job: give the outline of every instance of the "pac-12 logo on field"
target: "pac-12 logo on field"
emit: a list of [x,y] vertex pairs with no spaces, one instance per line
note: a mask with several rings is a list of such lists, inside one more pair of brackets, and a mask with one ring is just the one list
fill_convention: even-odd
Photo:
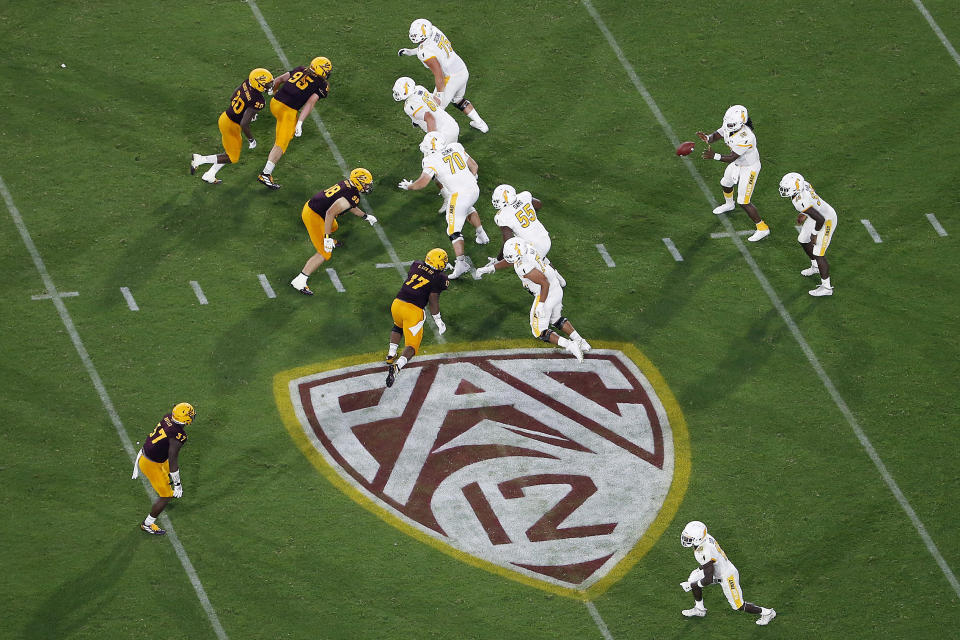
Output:
[[466,562],[552,592],[581,599],[593,599],[624,574],[648,550],[671,521],[686,488],[689,471],[688,441],[683,417],[663,379],[649,361],[631,345],[595,347],[582,364],[562,352],[541,348],[456,351],[416,357],[400,372],[393,387],[385,388],[386,367],[371,356],[285,372],[276,375],[275,396],[294,440],[321,471],[352,498],[401,530]]

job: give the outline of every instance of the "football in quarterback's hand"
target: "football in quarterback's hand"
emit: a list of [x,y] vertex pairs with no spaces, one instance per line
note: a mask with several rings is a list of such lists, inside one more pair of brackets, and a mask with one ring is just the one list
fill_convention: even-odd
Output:
[[689,155],[693,151],[695,147],[695,143],[690,141],[682,143],[676,150],[676,154],[679,156],[685,156]]

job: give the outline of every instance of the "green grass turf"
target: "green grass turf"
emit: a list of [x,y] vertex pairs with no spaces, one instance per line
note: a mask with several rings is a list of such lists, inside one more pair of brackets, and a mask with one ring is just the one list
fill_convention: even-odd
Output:
[[[167,510],[228,636],[241,638],[601,638],[584,604],[518,584],[461,563],[404,535],[351,501],[315,471],[288,436],[272,398],[273,374],[290,368],[384,349],[399,274],[373,265],[390,259],[369,226],[348,218],[333,262],[347,291],[337,295],[321,270],[310,279],[317,297],[299,298],[286,285],[312,251],[298,215],[304,200],[342,175],[311,120],[274,173],[284,189],[270,193],[254,181],[272,141],[272,118],[266,111],[252,127],[261,145],[219,173],[225,184],[213,189],[186,174],[189,153],[219,150],[216,118],[233,88],[256,65],[284,71],[246,2],[174,2],[155,8],[120,2],[11,4],[3,12],[2,68],[11,84],[0,126],[0,172],[58,289],[81,294],[64,302],[131,440],[139,442],[174,401],[189,400],[201,411],[182,459],[186,497]],[[492,129],[483,137],[458,113],[462,142],[480,164],[481,214],[492,231],[489,191],[504,180],[544,200],[543,219],[555,238],[551,258],[568,279],[565,310],[587,338],[631,342],[656,364],[679,401],[690,430],[693,472],[677,517],[651,552],[595,603],[613,638],[746,637],[938,638],[960,622],[958,598],[731,240],[709,238],[723,227],[583,5],[569,2],[448,4],[424,14],[446,31],[472,71],[468,94]],[[960,565],[955,507],[960,492],[957,425],[958,199],[954,185],[960,164],[951,154],[960,70],[912,2],[768,2],[744,9],[683,2],[635,3],[597,0],[595,7],[681,141],[716,127],[730,103],[745,103],[755,119],[763,165],[755,201],[774,234],[749,250],[954,572]],[[148,538],[134,527],[149,506],[112,424],[51,301],[30,300],[45,288],[10,216],[0,219],[2,446],[0,524],[5,556],[0,598],[9,604],[0,638],[215,637],[170,542]],[[402,260],[446,244],[433,193],[403,193],[393,185],[419,173],[418,137],[389,95],[395,77],[429,78],[416,60],[395,57],[414,15],[407,3],[259,4],[292,64],[325,54],[334,62],[333,93],[317,109],[348,164],[370,168],[377,184],[369,202]],[[746,598],[781,612],[766,630],[729,611],[718,589],[707,591],[708,618],[688,622],[678,614],[690,601],[677,585],[694,566],[677,539],[684,522],[705,520],[740,570]],[[441,302],[450,342],[526,338],[526,299],[508,274],[455,284]],[[841,216],[830,254],[836,296],[814,301],[798,271],[807,264],[793,232],[794,209],[775,192],[780,175],[801,171]],[[960,24],[950,2],[925,3],[956,47]],[[720,164],[691,158],[719,200]],[[923,215],[934,212],[951,235],[939,238]],[[875,245],[858,221],[869,218],[885,241]],[[129,312],[118,288],[130,287],[141,311]],[[603,242],[618,266],[607,269],[593,245]],[[266,273],[279,297],[267,299],[256,278]],[[199,281],[211,303],[198,305],[188,281]],[[669,236],[685,259],[675,263],[662,243]],[[491,252],[466,243],[476,263]],[[746,215],[735,213],[733,226],[748,229]]]

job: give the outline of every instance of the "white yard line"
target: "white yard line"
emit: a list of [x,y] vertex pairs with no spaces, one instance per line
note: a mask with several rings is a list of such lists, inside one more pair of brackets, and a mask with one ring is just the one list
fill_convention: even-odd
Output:
[[683,261],[683,258],[673,242],[670,238],[662,238],[662,240],[675,261],[679,262]]
[[614,640],[607,626],[600,615],[595,605],[592,601],[586,601],[585,605],[605,640]]
[[933,213],[927,213],[926,217],[935,230],[939,236],[944,237],[948,235],[947,231],[943,227]]
[[79,296],[79,292],[59,292],[55,294],[45,293],[47,294],[40,294],[31,296],[31,300],[43,300],[52,299],[55,295],[61,298],[70,297],[75,297]]
[[920,0],[912,0],[920,12],[927,21],[950,55],[959,67],[960,65],[960,56],[957,51],[952,45],[924,5]]
[[[715,232],[710,234],[711,239],[727,238],[731,237],[731,234],[727,232]],[[752,230],[741,230],[734,233],[740,236],[746,236],[751,235],[756,231]]]
[[129,288],[125,287],[121,287],[121,292],[128,306],[131,311],[138,311],[139,308]]
[[614,268],[616,265],[604,245],[605,244],[596,244],[596,247],[602,258],[606,264],[610,268]]
[[327,274],[335,288],[338,292],[342,293],[346,291],[335,269],[331,268],[326,269]]
[[[248,4],[260,26],[281,62],[285,71],[291,68],[290,63],[268,23],[259,8],[255,0],[248,0]],[[313,109],[309,115],[320,131],[335,160],[345,177],[349,175],[350,168],[332,138],[323,121],[319,116],[317,109]],[[401,276],[406,276],[406,272],[392,244],[383,229],[382,224],[378,222],[373,227],[381,242],[386,250],[391,262],[397,265],[396,269]],[[437,332],[436,324],[428,313],[429,318],[428,322],[437,343],[446,343],[446,339]],[[374,211],[362,192],[360,196],[363,210],[369,214]]]
[[[730,234],[734,243],[810,363],[821,382],[847,421],[857,439],[877,469],[884,482],[910,520],[922,541],[958,597],[960,597],[960,583],[935,544],[924,525],[890,473],[869,439],[824,369],[818,358],[801,333],[798,326],[783,304],[779,297],[739,236],[734,234],[734,228],[726,216],[720,216],[721,223]],[[589,0],[583,0],[584,5],[605,37],[636,88],[661,126],[672,148],[679,146],[680,142],[673,129],[637,75],[613,36]],[[715,199],[703,178],[688,156],[684,160],[691,175],[712,207]]]
[[[115,429],[131,464],[135,458],[136,452],[123,424],[91,359],[78,333],[70,315],[32,239],[5,183],[0,176],[0,190],[9,212],[31,257],[44,285],[49,293],[62,322]],[[160,518],[167,533],[166,537],[170,541],[218,638],[224,640],[228,638],[197,574],[169,519],[164,513]],[[146,478],[141,475],[141,481],[148,495],[151,495]],[[121,471],[126,474],[129,467]]]
[[867,231],[874,243],[882,243],[882,239],[876,230],[868,219],[861,219],[860,221]]
[[201,305],[207,305],[208,301],[202,289],[197,281],[190,281],[190,284],[198,300]]
[[276,295],[270,283],[265,274],[258,274],[258,278],[260,283],[268,298],[276,298]]

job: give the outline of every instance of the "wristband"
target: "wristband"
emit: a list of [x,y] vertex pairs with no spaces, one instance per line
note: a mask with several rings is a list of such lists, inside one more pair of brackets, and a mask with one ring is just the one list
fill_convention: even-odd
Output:
[[715,153],[713,157],[714,160],[719,161],[721,158],[721,154],[717,153]]
[[369,214],[364,213],[364,215],[362,217],[363,220],[368,220]]
[[434,320],[438,322],[439,321],[441,320],[441,314],[439,313],[432,315],[432,316]]

